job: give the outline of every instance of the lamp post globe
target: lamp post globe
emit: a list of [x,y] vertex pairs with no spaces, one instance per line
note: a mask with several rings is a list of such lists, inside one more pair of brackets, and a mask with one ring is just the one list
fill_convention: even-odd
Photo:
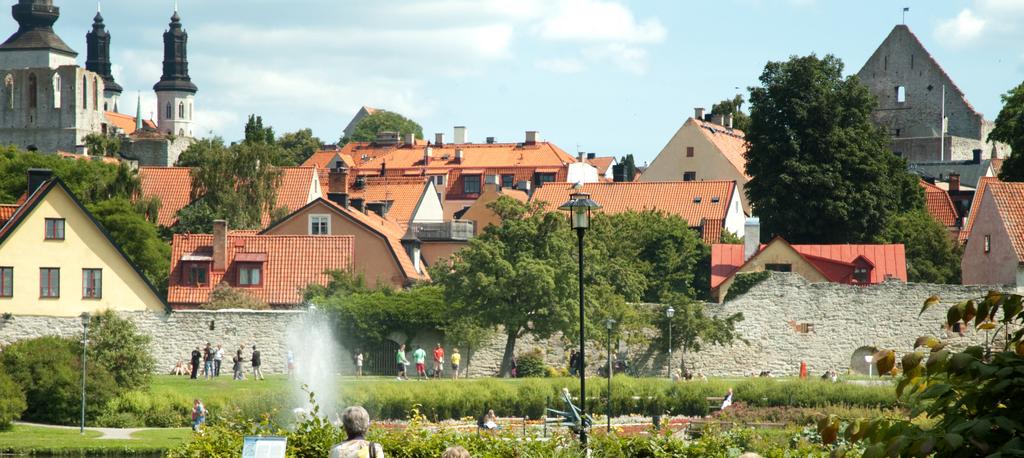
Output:
[[580,416],[581,420],[580,437],[581,446],[586,449],[587,443],[586,398],[585,377],[585,324],[584,295],[584,235],[591,222],[591,212],[602,207],[591,199],[589,194],[578,191],[583,186],[579,184],[575,186],[576,191],[570,195],[570,200],[559,207],[559,209],[568,212],[571,226],[578,234],[578,271],[579,293],[579,343],[580,347],[579,356],[580,398]]
[[82,327],[83,325],[82,356],[82,374],[81,401],[80,434],[84,434],[85,413],[86,405],[86,368],[88,333],[88,329],[91,318],[90,312],[83,312],[80,316]]
[[668,377],[672,380],[672,361],[673,363],[672,354],[672,319],[675,314],[675,309],[670,305],[666,311],[666,316],[668,319]]

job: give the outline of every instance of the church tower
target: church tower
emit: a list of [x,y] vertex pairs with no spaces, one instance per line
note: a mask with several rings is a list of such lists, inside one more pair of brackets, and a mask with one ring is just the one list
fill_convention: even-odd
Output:
[[119,98],[123,89],[115,80],[111,72],[110,49],[110,35],[106,30],[103,17],[98,9],[91,31],[86,35],[87,43],[87,50],[86,69],[100,75],[104,82],[104,94],[103,110],[117,112]]
[[163,74],[160,80],[154,87],[157,96],[158,106],[158,128],[161,132],[165,132],[182,137],[193,137],[194,96],[197,91],[196,85],[192,83],[188,73],[187,50],[187,44],[188,34],[182,29],[181,19],[176,8],[171,20],[168,30],[164,33],[164,49]]
[[53,5],[52,0],[19,0],[17,4],[12,6],[12,15],[19,25],[19,29],[0,46],[0,69],[41,68],[57,68],[64,65],[75,65],[77,53],[55,34],[52,26],[59,19],[60,8]]

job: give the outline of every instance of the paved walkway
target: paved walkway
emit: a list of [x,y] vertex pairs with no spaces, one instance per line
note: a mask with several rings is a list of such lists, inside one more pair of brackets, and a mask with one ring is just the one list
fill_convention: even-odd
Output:
[[[160,429],[158,428],[113,428],[85,427],[86,430],[99,432],[103,435],[97,439],[133,440],[132,434],[136,432],[151,429]],[[45,428],[79,430],[79,426],[64,426],[22,422],[12,422],[17,425],[21,425]]]

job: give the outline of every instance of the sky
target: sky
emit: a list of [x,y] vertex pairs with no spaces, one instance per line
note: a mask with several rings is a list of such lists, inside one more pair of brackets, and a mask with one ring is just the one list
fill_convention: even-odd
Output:
[[[190,74],[199,89],[196,99],[197,136],[219,135],[230,141],[240,138],[247,115],[257,113],[280,134],[308,127],[326,143],[333,143],[361,105],[397,111],[421,123],[428,138],[443,131],[450,140],[453,126],[467,125],[470,141],[522,141],[528,129],[568,151],[620,156],[632,153],[640,164],[652,160],[696,107],[705,107],[755,86],[766,62],[803,54],[833,54],[845,61],[847,74],[855,74],[909,7],[906,23],[964,92],[974,107],[993,120],[1001,107],[1000,95],[1024,80],[1024,0],[727,0],[705,1],[677,0],[179,0],[179,10],[189,38]],[[161,74],[162,36],[174,8],[174,0],[103,0],[102,13],[111,36],[115,79],[125,88],[120,110],[134,115],[136,95],[141,94],[145,118],[156,112],[152,87]],[[97,5],[87,0],[53,0],[62,9],[56,32],[85,60],[85,35],[90,29]],[[17,29],[14,19],[0,17],[0,34],[9,35]]]

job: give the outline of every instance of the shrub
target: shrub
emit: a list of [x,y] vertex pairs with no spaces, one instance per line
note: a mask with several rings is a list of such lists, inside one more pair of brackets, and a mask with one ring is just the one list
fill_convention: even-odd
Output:
[[20,387],[4,372],[0,370],[0,429],[5,429],[9,427],[11,422],[18,419],[27,408],[25,396]]
[[[81,362],[76,350],[81,351],[78,342],[49,336],[17,342],[6,347],[0,358],[3,368],[24,391],[27,404],[23,419],[31,421],[55,424],[75,424],[79,422],[81,395]],[[87,367],[86,416],[90,419],[97,418],[107,401],[116,395],[118,388],[113,378],[101,365],[90,363]]]
[[206,303],[199,306],[203,309],[209,310],[238,309],[265,310],[269,308],[268,304],[247,294],[239,289],[233,288],[224,281],[216,286],[210,294],[210,300]]
[[166,394],[156,395],[141,391],[127,391],[108,401],[101,414],[96,421],[98,425],[108,427],[181,427],[190,425],[191,401],[186,396],[177,394]]
[[147,335],[139,333],[134,323],[119,316],[112,311],[108,310],[100,314],[93,316],[90,322],[89,337],[89,360],[101,365],[113,376],[118,386],[124,389],[139,389],[148,387],[154,370],[155,362],[148,349],[151,338]]
[[534,351],[520,356],[516,359],[517,367],[516,377],[545,377],[547,374],[547,367],[544,361],[543,355],[539,350]]

